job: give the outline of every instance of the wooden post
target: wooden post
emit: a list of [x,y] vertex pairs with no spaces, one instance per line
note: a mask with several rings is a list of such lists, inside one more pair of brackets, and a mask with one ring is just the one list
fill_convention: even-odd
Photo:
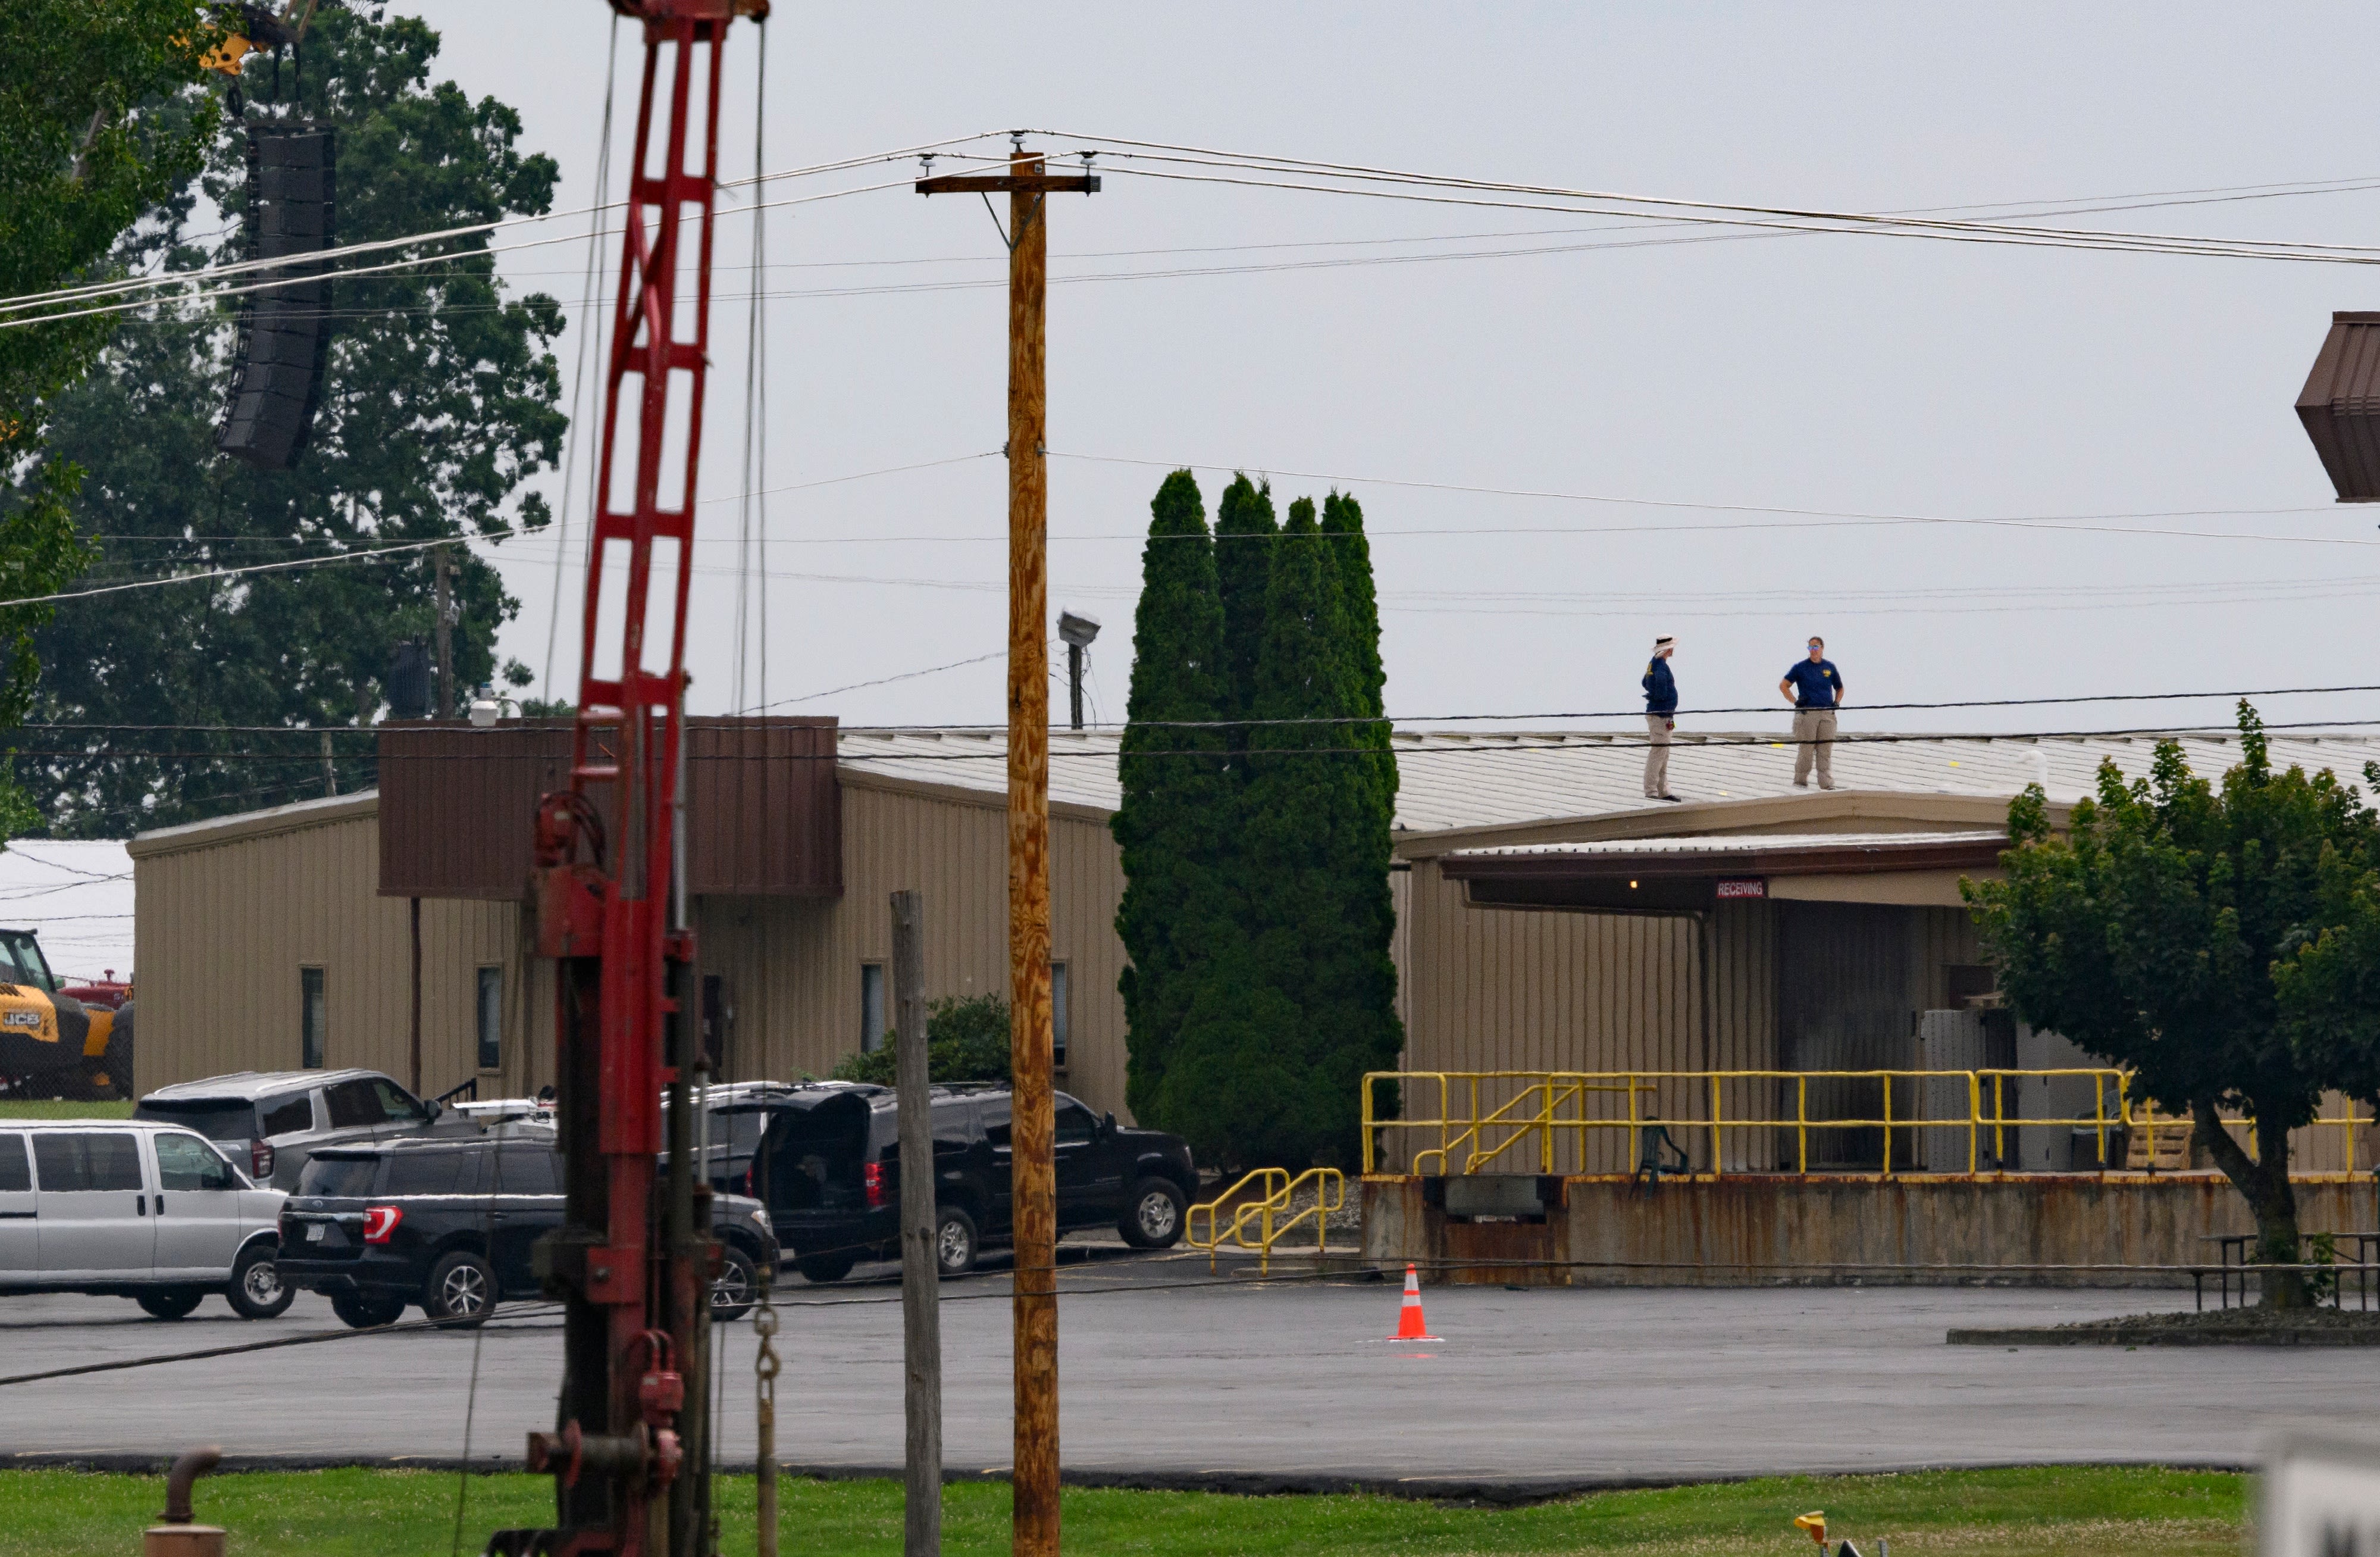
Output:
[[941,1387],[936,1211],[921,899],[914,890],[891,895],[897,1098],[905,1372],[905,1557],[939,1557],[941,1542]]
[[[1010,581],[1008,809],[1012,1005],[1014,1406],[1013,1550],[1016,1557],[1058,1557],[1060,1525],[1051,1010],[1048,839],[1049,688],[1046,553],[1046,191],[1028,188],[1012,190],[1009,391]],[[1019,152],[1012,161],[1012,176],[1029,179],[1045,172],[1040,158]]]
[[417,1099],[422,1097],[422,970],[421,899],[415,895],[409,899],[410,943],[410,1002],[409,1075],[410,1089]]
[[1060,1537],[1057,1345],[1048,799],[1049,746],[1045,326],[1048,196],[1061,192],[1097,193],[1100,181],[1093,175],[1050,176],[1041,157],[1019,147],[1005,176],[962,175],[923,178],[916,186],[920,194],[1006,192],[1010,197],[1010,371],[1009,374],[1010,574],[1008,824],[1013,1093],[1012,1125],[1014,1357],[1013,1550],[1016,1557],[1058,1557]]

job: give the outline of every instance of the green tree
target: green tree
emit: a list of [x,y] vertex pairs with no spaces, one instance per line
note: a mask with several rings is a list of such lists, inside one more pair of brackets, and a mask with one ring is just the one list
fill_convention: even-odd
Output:
[[[1011,1079],[1010,1007],[999,995],[947,997],[929,1004],[927,1029],[929,1077],[930,1082],[1006,1082]],[[876,1051],[847,1055],[831,1072],[834,1079],[872,1082],[886,1086],[896,1085],[899,1033],[892,1029]]]
[[[313,440],[293,470],[258,471],[212,452],[233,335],[231,305],[164,306],[128,317],[91,378],[58,399],[51,436],[55,455],[90,471],[74,504],[75,524],[134,576],[217,568],[542,527],[548,511],[520,482],[556,458],[565,424],[551,344],[564,322],[551,297],[505,298],[483,237],[443,244],[441,259],[412,271],[336,282],[337,328]],[[111,833],[322,793],[329,785],[313,730],[344,728],[336,782],[345,788],[371,781],[370,738],[394,645],[433,630],[433,553],[413,550],[386,558],[69,602],[38,640],[48,665],[40,707],[52,721],[116,725],[271,726],[309,732],[298,739],[185,732],[161,736],[152,757],[122,735],[91,740],[82,754],[19,761],[19,772],[60,833]],[[250,111],[324,120],[338,128],[339,240],[361,242],[549,210],[557,170],[550,158],[522,152],[516,112],[430,78],[440,40],[424,23],[371,6],[318,11],[285,99]],[[237,227],[204,244],[184,231],[199,189],[236,225],[247,205],[242,145],[237,134],[217,140],[200,184],[180,186],[146,252],[172,269],[237,257]],[[518,608],[492,566],[454,545],[456,679],[465,687],[495,678],[494,633]],[[252,103],[269,94],[269,66],[251,55],[245,83]]]
[[1343,651],[1355,677],[1360,695],[1360,711],[1367,722],[1350,727],[1348,744],[1370,748],[1377,753],[1370,765],[1382,807],[1392,828],[1399,777],[1389,724],[1385,721],[1385,675],[1376,590],[1361,507],[1353,494],[1330,492],[1324,501],[1320,528],[1331,542],[1341,590]]
[[1249,941],[1246,954],[1199,991],[1162,1085],[1163,1116],[1208,1153],[1242,1162],[1348,1162],[1358,1150],[1361,1075],[1393,1064],[1403,1040],[1394,1007],[1389,828],[1366,752],[1350,749],[1348,731],[1364,704],[1359,669],[1350,663],[1334,549],[1322,542],[1311,500],[1298,500],[1274,547],[1248,739],[1246,787],[1235,833]]
[[[1260,486],[1240,472],[1226,488],[1219,503],[1215,529],[1218,576],[1222,614],[1223,670],[1221,695],[1226,718],[1247,719],[1256,701],[1258,652],[1264,631],[1267,596],[1278,529],[1269,483]],[[1245,749],[1245,732],[1233,733],[1233,751]]]
[[[2311,1044],[2293,1048],[2279,993],[2283,964],[2322,940],[2326,894],[2343,867],[2369,870],[2374,858],[2374,815],[2329,772],[2272,772],[2261,721],[2244,701],[2239,709],[2243,759],[2215,786],[2192,773],[2178,742],[2159,743],[2149,778],[2128,784],[2111,762],[2102,766],[2095,797],[2076,804],[2064,837],[2051,833],[2043,792],[2034,786],[2011,804],[2005,882],[1963,884],[2012,1005],[2029,1024],[2058,1032],[2106,1062],[2132,1069],[2142,1092],[2194,1119],[2196,1138],[2249,1204],[2256,1222],[2261,1261],[2291,1264],[2300,1258],[2297,1206],[2289,1176],[2289,1133],[2313,1118],[2330,1078]],[[2266,1306],[2303,1307],[2307,1283],[2294,1275],[2265,1283]],[[2254,1115],[2253,1156],[2222,1125],[2217,1112],[2231,1107]]]
[[[2335,845],[2325,849],[2318,866],[2319,930],[2308,936],[2295,956],[2277,963],[2274,972],[2283,1028],[2297,1062],[2350,1097],[2380,1105],[2380,870],[2369,854]],[[2367,763],[2363,774],[2373,792],[2380,795],[2380,764]]]
[[1222,614],[1215,551],[1195,478],[1186,468],[1167,476],[1153,500],[1135,626],[1134,663],[1119,768],[1123,798],[1110,825],[1121,849],[1126,883],[1115,923],[1127,960],[1119,982],[1127,1019],[1127,1102],[1135,1116],[1154,1125],[1165,1123],[1162,1078],[1171,1048],[1218,953],[1240,933],[1238,898],[1232,877],[1234,793],[1224,731],[1211,726],[1223,716]]
[[[197,171],[218,115],[212,96],[188,91],[201,77],[200,59],[224,31],[204,0],[14,0],[0,9],[0,56],[9,63],[0,80],[0,296],[18,297],[111,279],[122,271],[116,251],[123,234]],[[114,329],[113,315],[90,313],[0,332],[0,468],[13,479],[0,493],[0,602],[53,594],[89,564],[91,555],[76,535],[70,512],[83,472],[70,461],[41,458],[55,396],[85,373]],[[0,606],[0,725],[19,724],[31,707],[40,670],[35,634],[53,615],[49,605]],[[0,775],[0,823],[10,835],[37,824],[39,818],[20,789]],[[53,311],[80,312],[93,305],[68,305]]]

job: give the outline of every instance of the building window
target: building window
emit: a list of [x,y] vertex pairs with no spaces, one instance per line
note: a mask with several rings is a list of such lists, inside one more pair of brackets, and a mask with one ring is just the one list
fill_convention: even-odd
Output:
[[476,1004],[475,1008],[478,1065],[481,1071],[499,1071],[502,1063],[503,972],[501,967],[481,967],[477,969]]
[[1069,1040],[1069,990],[1068,965],[1062,961],[1050,964],[1051,979],[1053,1069],[1062,1070],[1067,1067]]
[[885,969],[883,964],[867,963],[861,967],[861,1022],[860,1045],[862,1052],[874,1052],[882,1047],[886,1029]]
[[323,1068],[326,1063],[327,1039],[326,970],[319,967],[301,967],[301,1064],[303,1068]]

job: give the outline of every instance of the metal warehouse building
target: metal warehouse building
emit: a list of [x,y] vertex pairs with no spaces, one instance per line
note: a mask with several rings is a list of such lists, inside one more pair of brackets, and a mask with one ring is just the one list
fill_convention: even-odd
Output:
[[[1762,736],[1682,736],[1672,762],[1683,805],[1645,805],[1640,738],[1590,734],[1398,735],[1397,944],[1411,1072],[1923,1069],[1922,1014],[1986,1003],[1992,983],[1956,891],[1960,876],[1992,874],[2010,797],[2038,781],[2060,820],[2106,760],[2144,774],[2153,739],[1920,737],[1839,747],[1834,792],[1793,788],[1791,748]],[[566,726],[511,721],[495,727],[393,725],[382,731],[379,789],[143,834],[135,840],[143,1087],[237,1068],[370,1064],[437,1092],[476,1077],[484,1089],[532,1090],[551,1076],[551,985],[525,921],[531,809],[566,764]],[[829,721],[692,720],[687,757],[688,860],[710,1038],[730,1077],[820,1075],[882,1029],[890,892],[924,893],[929,993],[1005,992],[1004,739],[999,735],[838,729]],[[1051,741],[1053,926],[1064,1086],[1098,1108],[1123,1112],[1123,1038],[1113,918],[1123,882],[1107,821],[1118,800],[1114,734],[1057,732]],[[1742,1130],[1684,1142],[1699,1170],[1776,1171],[1780,1133]],[[2326,736],[2273,740],[2273,761],[2358,774],[2380,739]],[[1773,1082],[1724,1081],[1718,1107],[1730,1119],[1787,1116]],[[1629,1144],[1617,1131],[1571,1146],[1561,1172],[1618,1169]],[[2007,1033],[1950,1068],[2055,1063],[2059,1049],[2016,1053]],[[2309,1167],[2370,1161],[2370,1147],[2333,1130],[2307,1145]],[[1838,1131],[1815,1165],[1870,1166],[1883,1141]],[[2190,737],[2192,765],[2213,775],[2238,760],[2236,739]],[[1645,1109],[1703,1117],[1704,1100],[1647,1094]],[[1811,1100],[1844,1117],[1875,1105],[1846,1095]]]

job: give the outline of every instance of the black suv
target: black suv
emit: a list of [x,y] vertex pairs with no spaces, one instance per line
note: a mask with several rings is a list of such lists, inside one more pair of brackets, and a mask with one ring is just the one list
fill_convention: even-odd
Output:
[[[484,1320],[497,1300],[539,1296],[531,1250],[539,1238],[565,1222],[562,1161],[550,1129],[529,1127],[464,1141],[416,1139],[373,1148],[333,1147],[315,1152],[281,1214],[279,1271],[287,1285],[327,1295],[339,1319],[358,1328],[393,1322],[408,1305],[419,1305],[429,1318],[469,1324]],[[774,1269],[779,1254],[768,1214],[757,1201],[728,1194],[712,1198],[712,1231],[722,1247],[722,1265],[710,1294],[714,1319],[738,1319],[756,1303],[760,1271]]]
[[[814,1283],[840,1280],[862,1259],[897,1259],[899,1189],[896,1094],[869,1083],[811,1083],[720,1111],[724,1124],[755,1114],[764,1118],[749,1166],[715,1186],[762,1198],[800,1272]],[[1100,1120],[1082,1102],[1062,1092],[1055,1097],[1056,1206],[1060,1234],[1111,1224],[1135,1248],[1162,1248],[1178,1242],[1197,1177],[1187,1143],[1170,1134],[1119,1125],[1112,1113]],[[935,1087],[930,1110],[937,1179],[937,1253],[941,1273],[954,1276],[973,1268],[981,1245],[1007,1241],[1011,1229],[1011,1092],[1006,1087]]]

